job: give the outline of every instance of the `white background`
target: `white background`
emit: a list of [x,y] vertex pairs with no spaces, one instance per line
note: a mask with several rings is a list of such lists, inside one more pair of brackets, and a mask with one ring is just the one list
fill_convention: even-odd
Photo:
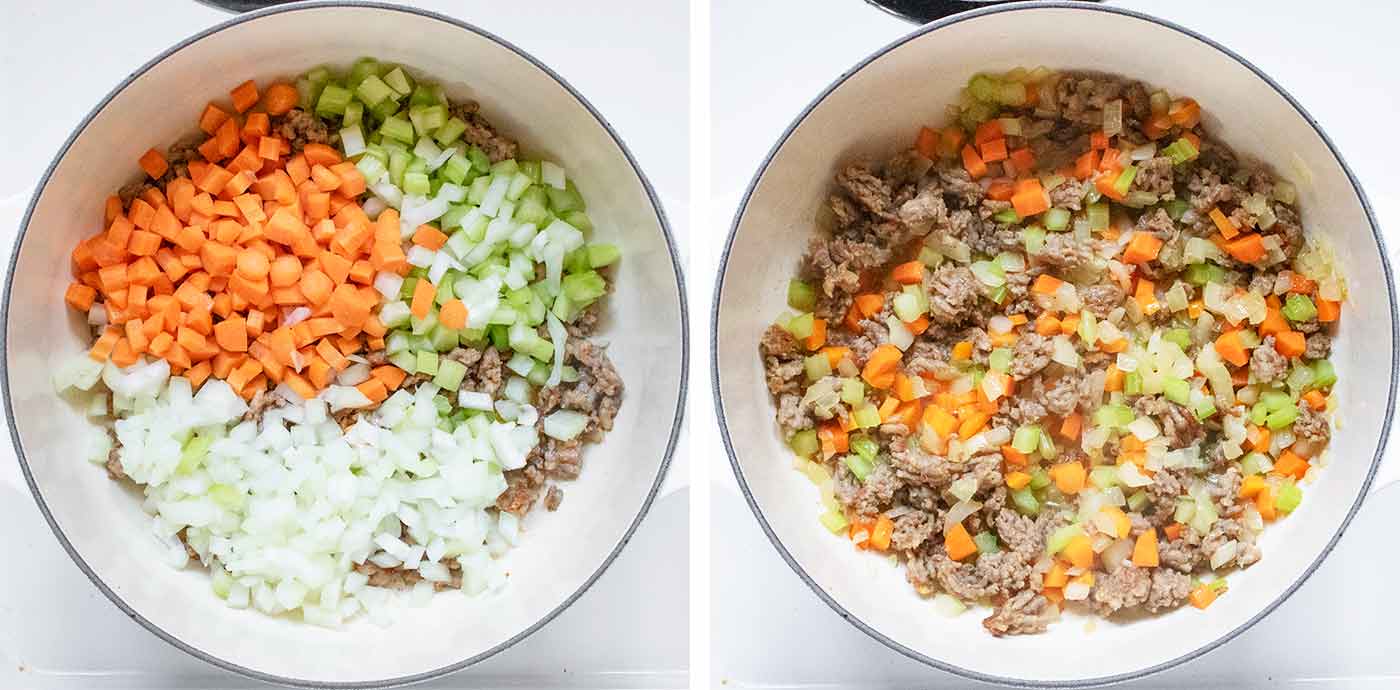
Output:
[[[189,0],[96,0],[88,2],[40,2],[0,0],[0,140],[0,258],[6,266],[15,230],[34,186],[54,153],[85,114],[124,77],[171,44],[232,16]],[[592,102],[628,145],[660,195],[685,258],[687,218],[687,19],[685,2],[649,2],[642,6],[623,0],[535,3],[439,1],[409,2],[456,16],[505,38],[549,65]],[[20,475],[7,434],[0,434],[0,541],[6,555],[0,567],[0,688],[165,688],[264,687],[205,664],[161,642],[124,616],[91,585],[53,539]],[[472,668],[429,685],[433,687],[683,687],[687,681],[687,528],[689,461],[683,436],[664,488],[645,522],[614,564],[578,602],[526,641]]]
[[[715,269],[737,202],[763,158],[800,110],[843,71],[914,27],[855,0],[713,0],[711,232],[695,234],[691,311],[708,319]],[[848,624],[820,601],[780,558],[759,529],[741,496],[718,438],[706,433],[693,436],[693,456],[713,459],[711,569],[712,683],[729,687],[961,687],[973,684],[897,655]],[[1392,31],[1400,20],[1395,2],[1173,0],[1169,2],[1112,2],[1173,20],[1226,44],[1263,69],[1300,100],[1331,136],[1366,189],[1384,228],[1400,224],[1400,174],[1392,163],[1396,148],[1377,136],[1400,120]],[[1367,503],[1336,552],[1291,600],[1253,629],[1200,660],[1128,687],[1400,687],[1400,641],[1391,630],[1400,611],[1390,575],[1400,564],[1390,532],[1400,519],[1400,488],[1393,487]],[[715,429],[713,403],[697,391],[692,401],[692,429]],[[1382,477],[1395,478],[1400,465],[1391,459],[1382,470]],[[706,332],[694,340],[708,346],[708,321],[696,324]],[[1394,233],[1387,235],[1392,250],[1400,241]]]

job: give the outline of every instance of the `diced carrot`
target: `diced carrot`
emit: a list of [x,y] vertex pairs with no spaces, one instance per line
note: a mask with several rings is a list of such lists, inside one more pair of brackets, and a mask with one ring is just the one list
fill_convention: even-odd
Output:
[[357,260],[352,264],[348,277],[351,281],[365,285],[371,284],[374,279],[374,267],[368,260]]
[[310,269],[302,272],[299,283],[300,292],[310,304],[318,306],[323,304],[330,298],[335,285],[331,279],[323,272],[317,269]]
[[1024,218],[1041,213],[1049,209],[1050,201],[1048,194],[1037,179],[1026,180],[1025,186],[1019,186],[1016,192],[1011,199],[1014,209],[1018,215]]
[[916,284],[922,282],[924,271],[924,264],[920,261],[911,261],[895,266],[892,272],[892,278],[897,282],[903,284]]
[[984,163],[988,163],[1006,160],[1008,156],[1006,140],[1003,138],[998,138],[979,144],[979,152]]
[[1335,322],[1339,320],[1340,314],[1340,302],[1318,298],[1315,301],[1318,314],[1317,317],[1318,321],[1326,323]]
[[341,162],[342,158],[336,150],[328,145],[319,143],[311,143],[304,147],[302,153],[309,165],[314,166],[318,164],[328,166]]
[[128,285],[127,264],[116,264],[101,268],[98,273],[102,286],[102,290],[106,293],[111,294],[123,289]]
[[933,159],[937,154],[937,148],[939,140],[939,135],[937,131],[925,126],[921,128],[919,133],[916,138],[915,149],[923,157],[927,159]]
[[957,418],[944,408],[930,404],[925,409],[922,421],[943,438],[948,438],[957,430],[958,424]]
[[129,341],[126,337],[120,337],[113,348],[110,357],[111,362],[120,367],[125,367],[133,365],[140,359],[140,353],[134,349]]
[[1289,330],[1275,334],[1275,341],[1274,346],[1278,353],[1287,357],[1301,357],[1306,351],[1306,337],[1303,333],[1293,330]]
[[235,316],[219,322],[213,327],[216,342],[224,350],[232,352],[246,352],[248,347],[248,337],[246,319],[241,316]]
[[205,108],[199,119],[199,128],[208,135],[213,135],[224,122],[229,119],[229,115],[212,103],[208,103]]
[[1083,422],[1083,418],[1080,413],[1076,412],[1065,417],[1061,424],[1059,432],[1062,437],[1071,440],[1077,440],[1082,429]]
[[1163,244],[1162,240],[1147,232],[1137,232],[1133,236],[1125,250],[1123,256],[1124,263],[1135,264],[1143,264],[1156,259]]
[[1002,201],[1010,201],[1014,195],[1015,191],[1015,187],[1009,179],[1002,178],[991,182],[986,191],[986,197],[993,200]]
[[957,431],[959,438],[966,440],[974,436],[984,428],[993,415],[985,411],[975,411],[967,414],[960,420]]
[[1217,338],[1215,345],[1217,353],[1225,360],[1234,366],[1241,367],[1245,366],[1249,360],[1249,354],[1243,345],[1238,331],[1228,331]]
[[804,340],[804,344],[809,351],[814,351],[819,349],[825,344],[827,336],[827,322],[823,319],[817,319],[813,320],[813,326],[811,334]]
[[[465,328],[468,318],[468,310],[460,299],[452,298],[442,305],[438,317],[439,321],[445,328],[454,329]],[[822,321],[824,330],[826,321]]]
[[334,345],[329,339],[323,339],[316,344],[315,348],[316,352],[334,369],[338,371],[342,370],[348,366],[350,362]]
[[350,260],[330,251],[322,251],[319,258],[320,268],[335,284],[346,283],[352,264]]
[[1159,553],[1157,536],[1155,528],[1149,528],[1136,538],[1132,555],[1132,561],[1135,566],[1145,568],[1157,567],[1159,563]]
[[74,309],[85,312],[89,310],[95,301],[96,294],[96,290],[88,286],[77,283],[70,283],[65,293],[65,302]]
[[1310,390],[1302,396],[1304,401],[1306,401],[1310,408],[1316,411],[1320,411],[1326,408],[1327,404],[1327,396],[1319,390]]
[[1206,584],[1201,584],[1191,591],[1189,598],[1191,605],[1196,608],[1203,610],[1207,608],[1218,598],[1218,594],[1215,589]]
[[1069,562],[1071,566],[1086,569],[1092,568],[1095,555],[1092,545],[1092,541],[1086,534],[1081,534],[1072,538],[1061,552]]
[[1270,335],[1274,335],[1291,330],[1290,325],[1281,312],[1280,307],[1267,307],[1266,316],[1258,327],[1258,332],[1261,337]]
[[1285,449],[1280,455],[1274,465],[1272,471],[1280,475],[1292,477],[1296,479],[1302,479],[1310,467],[1310,463],[1291,449]]
[[387,388],[381,380],[372,377],[357,385],[356,388],[374,403],[378,403],[387,398],[388,394]]
[[988,171],[986,164],[976,150],[970,145],[965,145],[962,149],[961,154],[964,167],[972,179],[978,179],[986,175]]
[[960,561],[978,552],[977,547],[964,525],[960,521],[950,529],[946,530],[944,535],[945,549],[949,558],[955,561]]
[[301,262],[296,257],[288,255],[282,255],[271,263],[269,271],[270,284],[274,287],[286,287],[295,285],[300,281],[303,270]]
[[1235,259],[1244,263],[1255,263],[1264,258],[1266,252],[1260,235],[1256,233],[1248,233],[1226,243],[1224,249]]
[[[347,284],[342,284],[335,289],[330,299],[330,307],[332,315],[343,324],[350,327],[359,327],[368,319],[373,303],[368,301],[353,287]],[[421,285],[428,281],[420,281]]]
[[265,255],[253,249],[244,249],[237,254],[236,267],[238,274],[251,280],[257,280],[266,277],[270,268],[270,263]]
[[296,107],[300,99],[296,88],[289,84],[282,82],[278,82],[269,85],[263,95],[263,102],[269,115],[274,116],[282,115]]
[[893,384],[897,366],[903,355],[902,351],[893,345],[887,343],[877,347],[872,351],[862,372],[862,378],[874,388],[882,390],[887,389]]
[[151,148],[146,151],[140,158],[138,162],[143,171],[145,171],[150,178],[155,179],[161,178],[169,168],[168,164],[165,158],[158,150]]
[[203,267],[211,276],[228,276],[233,274],[237,266],[239,252],[233,247],[213,241],[207,241],[200,246],[200,255]]
[[426,278],[418,280],[414,287],[411,303],[411,313],[415,318],[422,319],[427,317],[431,309],[436,292],[435,288]]
[[[1032,478],[1030,474],[1022,471],[1013,471],[1005,474],[1004,479],[1007,487],[1014,491],[1017,491],[1027,486],[1030,482]],[[1003,455],[1005,456],[1007,450],[1011,446],[1003,446]]]
[[317,189],[323,192],[327,192],[332,191],[339,187],[341,183],[339,177],[332,172],[324,165],[320,164],[312,165],[311,178]]
[[1032,285],[1032,291],[1036,293],[1048,295],[1055,294],[1063,283],[1063,281],[1055,277],[1048,274],[1040,274],[1035,280]]
[[1057,487],[1061,492],[1070,495],[1075,494],[1083,489],[1086,477],[1086,471],[1081,463],[1072,461],[1052,466],[1049,471],[1050,477],[1054,480]]
[[447,235],[436,228],[426,224],[423,224],[418,227],[412,237],[412,243],[435,251],[441,248],[447,241]]
[[1214,207],[1208,214],[1210,218],[1214,223],[1226,240],[1232,239],[1238,235],[1240,231],[1225,215],[1219,207]]
[[257,88],[255,82],[250,79],[240,84],[230,91],[230,96],[237,112],[242,113],[246,111],[258,102],[259,98]]

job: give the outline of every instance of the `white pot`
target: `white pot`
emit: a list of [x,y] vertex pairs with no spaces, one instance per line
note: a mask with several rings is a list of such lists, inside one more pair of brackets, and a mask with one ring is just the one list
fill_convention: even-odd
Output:
[[[719,276],[713,317],[715,394],[734,469],[757,517],[782,555],[819,596],[853,624],[892,648],[925,663],[973,678],[1035,686],[1080,685],[1138,677],[1200,655],[1249,627],[1293,592],[1324,558],[1364,497],[1386,439],[1395,398],[1396,320],[1391,276],[1377,227],[1362,192],[1327,138],[1297,103],[1247,61],[1197,34],[1152,17],[1104,6],[1062,3],[1020,3],[966,13],[920,28],[859,63],[814,100],[785,132],[755,177],[738,212]],[[1230,577],[1230,591],[1205,611],[1189,608],[1129,622],[1098,621],[1090,631],[1081,620],[1064,619],[1044,634],[994,639],[981,628],[987,610],[941,618],[885,559],[858,552],[820,526],[817,488],[796,472],[776,425],[757,347],[762,331],[784,310],[786,282],[796,270],[839,165],[857,158],[881,159],[910,146],[920,125],[941,123],[963,84],[973,73],[1039,65],[1060,69],[1094,69],[1128,75],[1202,103],[1208,129],[1240,153],[1258,158],[1298,184],[1304,227],[1331,237],[1352,286],[1332,358],[1342,378],[1337,388],[1342,426],[1333,438],[1328,464],[1296,513],[1266,529],[1261,563]],[[1295,172],[1298,163],[1310,171],[1310,180]]]
[[[123,610],[165,640],[209,662],[262,679],[282,683],[383,685],[419,680],[455,670],[496,653],[537,629],[579,596],[611,562],[644,515],[664,474],[678,431],[685,385],[686,329],[680,270],[661,207],[636,163],[599,113],[557,75],[510,43],[456,20],[418,10],[368,3],[317,3],[284,6],[230,20],[174,46],[127,78],[81,124],[44,176],[21,228],[5,302],[4,349],[6,403],[16,449],[32,489],[60,541],[93,582]],[[627,387],[621,413],[604,443],[586,450],[583,476],[563,486],[566,498],[558,512],[532,511],[521,544],[508,555],[509,587],[494,598],[470,599],[457,592],[438,593],[427,608],[406,608],[386,630],[361,621],[341,631],[227,608],[211,593],[208,574],[196,568],[176,571],[162,564],[138,495],[81,458],[75,428],[89,423],[54,394],[48,375],[57,361],[83,351],[89,343],[83,320],[62,303],[74,244],[100,229],[104,198],[137,175],[136,159],[150,146],[163,148],[193,130],[202,107],[245,79],[289,78],[321,63],[343,67],[366,55],[406,65],[444,86],[450,98],[476,98],[491,121],[520,141],[525,152],[564,164],[588,201],[599,239],[617,244],[624,250],[601,334]]]

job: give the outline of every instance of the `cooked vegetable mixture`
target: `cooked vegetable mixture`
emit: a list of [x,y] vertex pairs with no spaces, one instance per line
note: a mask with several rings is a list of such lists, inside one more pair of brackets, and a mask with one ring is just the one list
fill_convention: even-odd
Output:
[[823,489],[822,524],[857,547],[897,556],[913,586],[948,613],[978,602],[995,608],[982,624],[994,635],[1039,633],[1068,606],[1106,616],[1133,611],[1162,612],[1189,602],[1202,610],[1226,591],[1226,573],[1259,561],[1258,538],[1266,525],[1296,510],[1329,442],[1334,370],[1328,358],[1346,287],[1325,245],[1302,231],[1294,186],[1241,159],[1202,129],[1200,105],[1126,78],[1040,69],[971,78],[945,128],[922,128],[912,146],[879,165],[852,164],[838,172],[829,202],[831,232],[812,239],[798,278],[788,285],[789,312],[764,334],[760,348],[779,424],[805,473]]
[[549,161],[517,159],[518,145],[495,130],[472,102],[450,103],[438,86],[366,57],[341,74],[319,67],[291,83],[239,84],[226,103],[210,103],[197,120],[201,134],[140,157],[144,178],[107,199],[103,230],[79,243],[72,253],[74,276],[64,298],[95,330],[91,350],[55,370],[55,384],[102,424],[89,453],[115,478],[140,484],[173,566],[195,560],[210,569],[214,591],[232,607],[296,613],[310,623],[334,626],[366,609],[374,622],[387,622],[388,588],[411,588],[419,605],[436,589],[459,588],[473,594],[501,587],[507,574],[496,559],[520,538],[520,519],[541,499],[552,512],[563,499],[556,482],[580,475],[582,445],[610,431],[622,397],[622,381],[600,345],[592,341],[618,248],[585,240],[593,228],[583,199],[561,166]]

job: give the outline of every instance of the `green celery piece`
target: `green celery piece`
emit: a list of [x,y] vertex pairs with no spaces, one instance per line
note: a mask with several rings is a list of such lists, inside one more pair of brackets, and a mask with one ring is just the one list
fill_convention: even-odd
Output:
[[408,121],[396,115],[385,119],[378,130],[380,134],[388,138],[397,140],[407,144],[413,143],[415,139],[412,124]]
[[403,176],[403,183],[402,187],[405,194],[424,196],[428,195],[430,188],[430,182],[427,174],[419,172],[405,172]]
[[453,349],[457,346],[459,339],[459,334],[457,330],[447,328],[439,324],[428,333],[429,341],[433,349],[439,352],[447,352]]
[[1283,315],[1293,322],[1303,322],[1313,320],[1317,315],[1317,310],[1313,302],[1308,296],[1300,294],[1290,294],[1281,310]]
[[356,60],[352,65],[346,79],[346,83],[350,88],[354,89],[367,77],[373,75],[377,75],[380,69],[380,65],[378,61],[371,57],[363,57]]
[[1163,339],[1176,344],[1181,348],[1183,352],[1187,352],[1192,344],[1191,335],[1189,329],[1183,328],[1171,328],[1164,333]]
[[315,113],[320,116],[327,117],[343,115],[345,108],[353,98],[350,91],[342,86],[335,84],[327,84],[321,92],[316,104]]
[[1293,424],[1299,415],[1297,406],[1289,406],[1282,409],[1276,410],[1268,413],[1265,422],[1268,428],[1272,430],[1278,430]]
[[1049,486],[1051,482],[1048,472],[1042,467],[1036,466],[1030,473],[1032,478],[1027,488],[1034,490],[1040,490]]
[[593,231],[594,226],[590,219],[584,212],[575,210],[563,213],[561,217],[564,221],[568,223],[586,235],[588,235]]
[[1135,371],[1129,372],[1125,375],[1123,385],[1123,393],[1126,395],[1137,395],[1141,394],[1142,388],[1142,375]]
[[472,170],[470,162],[467,158],[459,153],[452,155],[448,160],[439,170],[439,174],[455,184],[465,184],[468,175]]
[[995,553],[999,551],[999,547],[997,538],[991,531],[982,531],[975,535],[973,539],[979,553]]
[[507,327],[499,325],[493,325],[488,328],[488,336],[494,346],[499,350],[505,350],[510,348],[509,339],[509,333]]
[[363,120],[364,107],[362,103],[356,100],[353,100],[345,106],[342,118],[342,125],[348,127],[359,124]]
[[200,434],[195,434],[183,445],[180,461],[176,469],[176,474],[185,475],[192,473],[202,465],[213,442],[213,438]]
[[439,366],[439,357],[436,351],[426,350],[417,352],[416,357],[415,372],[425,374],[434,375],[438,372]]
[[787,305],[799,311],[808,312],[812,311],[816,305],[817,299],[816,289],[802,281],[794,279],[789,282],[787,293]]
[[506,198],[512,201],[518,201],[525,192],[532,186],[533,182],[525,172],[521,171],[517,171],[511,180],[511,182],[507,189]]
[[1168,201],[1163,204],[1163,208],[1166,210],[1170,218],[1174,221],[1179,221],[1189,207],[1189,203],[1182,199],[1177,198]]
[[1014,354],[1010,348],[996,348],[990,353],[988,361],[988,366],[992,369],[1003,372],[1007,371],[1011,365]]
[[444,147],[449,146],[459,138],[467,130],[467,123],[460,118],[454,116],[449,118],[433,135],[434,140],[440,145]]
[[439,104],[410,107],[409,118],[414,125],[419,136],[427,136],[441,128],[447,121],[447,108]]
[[551,187],[546,187],[546,192],[549,197],[551,210],[560,215],[575,210],[584,210],[584,202],[571,181],[567,181],[565,189],[561,190]]
[[841,534],[850,524],[841,512],[836,510],[830,510],[819,517],[820,523],[829,531],[834,534]]
[[795,454],[803,458],[811,459],[820,448],[820,444],[815,430],[809,429],[794,434],[789,440],[789,445]]
[[393,116],[400,110],[398,105],[392,98],[386,98],[377,105],[370,107],[370,113],[375,121],[381,122],[391,116]]
[[577,305],[584,306],[606,293],[606,281],[595,271],[567,275],[563,278],[561,290]]
[[1019,512],[1030,516],[1038,515],[1040,511],[1040,503],[1037,499],[1032,491],[1029,487],[1023,487],[1022,489],[1012,492],[1011,497],[1013,504]]
[[[469,188],[467,202],[474,206],[479,206],[485,199],[487,191],[491,183],[491,176],[484,175],[473,180]],[[480,237],[472,239],[479,242]]]
[[387,99],[395,104],[400,96],[391,89],[378,75],[368,75],[355,88],[355,94],[359,100],[372,109],[379,105]]
[[406,351],[397,352],[389,355],[389,361],[397,367],[405,371],[415,371],[417,363],[416,355],[411,351]]
[[390,71],[383,75],[383,81],[397,92],[401,96],[407,95],[411,92],[413,87],[411,80],[401,67],[395,66]]
[[509,179],[519,172],[519,163],[513,159],[507,159],[495,163],[491,165],[490,170],[493,176],[501,176]]
[[399,292],[400,299],[406,301],[411,301],[413,295],[419,278],[411,275],[406,277],[401,284],[401,288]]
[[426,83],[419,83],[413,90],[410,96],[409,103],[411,107],[416,106],[431,106],[437,104],[438,100],[434,92],[434,87]]
[[878,454],[879,448],[879,444],[867,435],[863,434],[856,434],[849,439],[849,446],[852,451],[861,457],[869,461],[873,462]]
[[412,154],[404,151],[391,151],[388,167],[388,172],[391,182],[396,185],[402,185],[404,175],[412,159]]
[[1024,229],[1022,235],[1025,248],[1027,253],[1032,255],[1040,253],[1044,247],[1046,236],[1046,229],[1038,225],[1034,225]]
[[[589,263],[591,267],[595,269],[604,267],[612,264],[620,258],[620,250],[616,245],[610,244],[594,244],[587,245]],[[517,209],[517,217],[519,212]]]
[[1042,218],[1046,230],[1053,231],[1060,231],[1064,230],[1068,227],[1070,220],[1070,212],[1064,208],[1052,207],[1045,212]]
[[1316,361],[1312,364],[1314,371],[1314,375],[1313,386],[1320,388],[1326,388],[1336,384],[1337,378],[1334,366],[1329,360],[1322,359]]
[[1100,202],[1089,204],[1086,211],[1089,224],[1091,230],[1099,230],[1108,229],[1110,220],[1109,213],[1109,208],[1107,203]]
[[467,151],[467,155],[476,170],[483,173],[490,172],[491,168],[490,159],[484,151],[475,145],[471,145]]
[[1203,286],[1210,283],[1223,283],[1225,276],[1224,269],[1219,266],[1209,262],[1190,264],[1185,268],[1183,276],[1188,283],[1198,286]]
[[520,172],[528,177],[532,184],[540,184],[542,178],[541,165],[540,161],[531,161],[527,160],[520,163]]
[[1172,401],[1183,406],[1189,404],[1190,394],[1190,386],[1188,382],[1179,378],[1167,378],[1163,380],[1163,396]]
[[874,467],[873,462],[861,456],[853,454],[848,454],[842,458],[844,463],[851,472],[859,481],[864,482],[867,477]]
[[584,272],[590,270],[586,247],[581,246],[565,256],[564,267],[565,272],[571,274]]
[[460,385],[465,376],[467,369],[462,363],[449,359],[444,359],[439,363],[437,372],[433,379],[433,383],[443,389],[455,391]]
[[1008,208],[996,213],[993,218],[996,222],[1006,224],[1013,224],[1019,222],[1021,219],[1018,213],[1014,209]]
[[405,331],[395,330],[389,333],[386,339],[386,352],[391,355],[407,350],[410,346],[408,334]]
[[1138,170],[1136,166],[1130,165],[1123,169],[1113,183],[1114,190],[1121,195],[1126,195],[1130,188]]
[[1032,453],[1039,447],[1041,431],[1039,425],[1023,425],[1016,430],[1011,445],[1017,450],[1023,453],[1028,454]]
[[1303,495],[1301,489],[1292,481],[1287,481],[1279,488],[1279,492],[1275,500],[1275,506],[1277,510],[1286,513],[1290,513],[1296,509],[1301,502]]

